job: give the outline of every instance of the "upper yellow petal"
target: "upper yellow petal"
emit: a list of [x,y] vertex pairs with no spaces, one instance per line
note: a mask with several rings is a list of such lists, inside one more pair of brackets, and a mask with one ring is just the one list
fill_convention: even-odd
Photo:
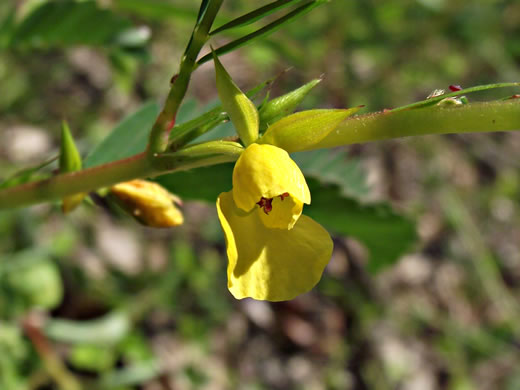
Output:
[[245,211],[250,211],[261,198],[274,198],[286,193],[303,203],[310,204],[310,193],[304,177],[301,171],[285,150],[267,144],[261,145],[255,143],[247,147],[238,159],[233,172],[233,195],[236,205]]
[[233,191],[220,194],[217,203],[218,214],[226,238],[228,261],[228,288],[235,298],[240,299],[249,297],[260,300],[279,301],[291,299],[310,290],[319,281],[332,252],[333,244],[329,234],[323,227],[308,217],[302,215],[291,230],[268,229],[262,222],[257,211],[247,213],[239,209],[233,201]]

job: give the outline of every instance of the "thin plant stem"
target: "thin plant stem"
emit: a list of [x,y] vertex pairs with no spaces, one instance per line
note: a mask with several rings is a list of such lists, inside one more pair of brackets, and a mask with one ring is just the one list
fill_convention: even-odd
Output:
[[[348,118],[322,140],[308,149],[317,149],[403,137],[435,134],[508,131],[520,130],[520,101],[515,100],[470,104],[452,107],[441,107],[437,106],[396,112],[386,112],[364,115]],[[242,149],[237,143],[226,141],[213,141],[213,143],[194,145],[173,153],[162,154],[150,161],[144,153],[122,160],[96,167],[6,189],[0,191],[0,209],[24,206],[58,199],[80,192],[88,192],[102,187],[137,178],[158,176],[165,173],[228,162],[236,161]]]
[[406,110],[394,112],[390,111],[349,117],[321,141],[308,149],[319,149],[402,137],[438,134],[508,131],[520,130],[520,102],[516,99],[507,101],[476,103],[458,106],[445,107],[435,106],[411,110]]
[[181,62],[178,75],[174,76],[172,85],[164,106],[161,112],[158,116],[151,130],[147,151],[148,157],[152,158],[163,152],[167,149],[169,134],[175,123],[175,119],[179,108],[187,90],[191,75],[194,70],[197,57],[202,47],[209,38],[209,31],[219,10],[223,0],[211,0],[203,16],[201,22],[196,25],[189,43]]
[[31,182],[0,191],[0,209],[18,207],[61,199],[67,196],[82,192],[87,192],[118,183],[138,178],[152,177],[166,173],[222,163],[236,161],[242,150],[241,146],[235,142],[225,141],[214,141],[203,144],[197,145],[186,148],[181,151],[174,153],[161,154],[151,163],[144,152],[125,159],[79,171],[58,175],[41,181]]

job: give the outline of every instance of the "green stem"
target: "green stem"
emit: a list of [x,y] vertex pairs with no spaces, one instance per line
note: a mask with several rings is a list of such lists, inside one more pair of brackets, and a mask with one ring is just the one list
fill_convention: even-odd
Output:
[[382,112],[352,117],[348,118],[344,121],[321,141],[306,150],[334,147],[344,145],[411,136],[418,136],[434,134],[507,131],[520,130],[520,102],[516,100],[482,103],[475,103],[459,106],[445,107],[435,106],[412,110],[406,110],[395,112]]
[[[308,149],[328,148],[338,146],[401,137],[434,134],[505,131],[520,130],[520,102],[515,100],[484,103],[477,103],[452,107],[441,107],[437,106],[396,112],[385,112],[348,118],[322,140]],[[241,146],[233,142],[225,141],[215,141],[188,147],[176,152],[159,155],[150,162],[145,152],[129,158],[89,169],[56,176],[46,180],[30,183],[0,191],[0,209],[24,206],[58,199],[81,192],[86,192],[136,178],[154,176],[165,173],[228,162],[236,161],[242,150]]]
[[226,141],[215,141],[188,147],[178,152],[160,155],[154,159],[152,166],[145,153],[138,154],[129,158],[79,171],[59,175],[45,180],[28,183],[0,191],[0,209],[4,209],[24,206],[61,199],[67,196],[82,192],[87,192],[118,183],[138,178],[151,177],[166,173],[222,163],[235,161],[243,149],[238,143]]
[[175,78],[162,111],[158,116],[150,134],[149,142],[147,152],[149,157],[155,157],[157,154],[165,151],[168,144],[169,133],[175,122],[176,115],[178,110],[187,90],[191,75],[195,68],[195,63],[198,55],[202,47],[206,42],[209,37],[209,31],[219,10],[223,0],[212,0],[210,3],[200,23],[196,25],[191,38],[184,55],[181,61],[179,73]]
[[8,188],[0,192],[0,209],[23,206],[48,201],[56,200],[75,193],[88,192],[96,189],[136,178],[154,176],[155,170],[147,160],[145,152],[125,159],[79,171],[58,175],[41,181],[31,182],[18,186]]

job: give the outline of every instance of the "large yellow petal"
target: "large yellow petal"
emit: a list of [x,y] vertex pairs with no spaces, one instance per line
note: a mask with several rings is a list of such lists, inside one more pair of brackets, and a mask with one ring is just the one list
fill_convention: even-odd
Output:
[[322,226],[304,215],[299,218],[292,230],[269,229],[262,223],[257,210],[247,213],[239,209],[233,201],[233,191],[220,194],[217,203],[218,214],[226,238],[228,261],[228,288],[235,298],[240,299],[249,297],[260,300],[278,301],[289,300],[312,289],[320,279],[324,269],[331,256],[333,244],[329,234]]

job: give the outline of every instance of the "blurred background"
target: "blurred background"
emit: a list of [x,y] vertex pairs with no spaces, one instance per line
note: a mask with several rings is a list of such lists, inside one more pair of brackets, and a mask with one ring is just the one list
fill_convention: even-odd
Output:
[[[334,235],[334,255],[320,283],[313,291],[289,302],[273,303],[234,299],[227,290],[225,246],[213,203],[184,201],[185,225],[165,230],[145,228],[120,212],[86,203],[65,218],[56,203],[0,212],[0,390],[159,389],[394,389],[413,390],[520,389],[520,173],[519,169],[520,133],[495,133],[421,137],[350,146],[333,152],[344,160],[338,175],[353,181],[362,190],[349,194],[361,204],[394,208],[387,225],[409,224],[416,233],[401,238],[408,244],[394,252],[375,273],[368,269],[380,259],[372,248],[399,245],[400,237],[367,224],[370,244],[354,236]],[[512,0],[467,1],[459,0],[332,0],[270,35],[221,59],[240,88],[247,90],[277,75],[270,88],[271,97],[284,94],[315,78],[324,76],[299,108],[366,106],[363,112],[379,111],[426,98],[433,90],[455,84],[466,87],[493,82],[520,81],[520,2]],[[67,118],[83,157],[121,121],[148,103],[163,101],[190,35],[199,4],[194,1],[98,0],[66,20],[70,23],[23,21],[45,1],[9,1],[0,3],[0,179],[53,157],[59,149],[60,120]],[[209,62],[195,71],[180,122],[205,112],[216,100],[213,67]],[[217,22],[217,26],[267,2],[226,1]],[[213,39],[216,47],[255,29],[251,25]],[[495,90],[483,95],[470,95],[470,101],[510,96],[514,91]]]

